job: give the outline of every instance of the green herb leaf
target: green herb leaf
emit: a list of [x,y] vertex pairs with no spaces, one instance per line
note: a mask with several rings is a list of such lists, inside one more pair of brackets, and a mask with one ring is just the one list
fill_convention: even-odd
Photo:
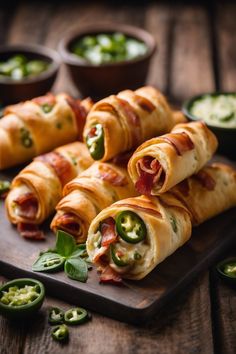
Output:
[[57,253],[61,255],[61,256],[68,257],[76,250],[76,243],[74,237],[67,233],[61,230],[60,229],[57,233],[56,249]]
[[75,250],[74,251],[71,255],[70,258],[85,257],[87,257],[88,256],[86,248],[86,245],[84,244],[80,244],[82,245],[77,245]]
[[88,268],[87,264],[83,259],[79,258],[69,258],[65,263],[64,268],[65,272],[69,278],[83,282],[87,282],[86,281],[88,277]]
[[47,252],[39,256],[39,257],[35,262],[32,267],[32,270],[38,272],[52,272],[57,271],[63,268],[63,265],[65,261],[65,257],[63,257],[57,253]]

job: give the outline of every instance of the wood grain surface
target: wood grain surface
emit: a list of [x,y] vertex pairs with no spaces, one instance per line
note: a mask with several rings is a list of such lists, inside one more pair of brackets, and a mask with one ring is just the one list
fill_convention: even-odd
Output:
[[[0,5],[0,43],[24,41],[44,44],[56,48],[58,41],[69,28],[80,26],[88,22],[102,21],[105,19],[143,26],[154,34],[159,43],[159,49],[153,62],[148,81],[154,84],[170,96],[173,101],[180,102],[197,92],[216,89],[235,90],[236,75],[235,70],[236,47],[235,38],[235,1],[211,1],[209,6],[205,2],[193,1],[189,2],[145,1],[114,1],[66,2],[40,1],[34,2],[26,1],[18,3],[6,2]],[[235,333],[236,321],[235,291],[225,285],[212,273],[205,272],[145,327],[134,327],[93,313],[93,320],[82,327],[72,329],[69,346],[61,346],[51,340],[46,315],[48,306],[57,305],[67,309],[70,305],[48,297],[36,321],[32,323],[12,324],[0,317],[0,353],[62,353],[66,351],[70,353],[158,353],[162,354],[189,353],[236,353]],[[66,76],[66,71],[62,69],[54,89],[67,91],[73,94],[78,94]]]

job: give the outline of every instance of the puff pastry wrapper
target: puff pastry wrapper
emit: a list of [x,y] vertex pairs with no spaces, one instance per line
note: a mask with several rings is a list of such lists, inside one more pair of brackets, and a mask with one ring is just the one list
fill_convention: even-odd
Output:
[[11,167],[30,160],[34,157],[47,152],[59,146],[75,141],[79,138],[81,141],[82,131],[84,126],[87,113],[93,104],[87,99],[83,101],[76,100],[65,94],[60,94],[56,95],[48,94],[48,95],[40,97],[18,104],[10,106],[5,109],[4,116],[0,121],[0,169]]
[[9,220],[14,224],[24,223],[31,224],[40,224],[53,212],[56,205],[62,196],[63,186],[81,172],[87,168],[92,164],[92,160],[89,155],[86,146],[80,142],[75,142],[58,148],[52,152],[40,156],[34,159],[34,161],[23,169],[13,180],[11,185],[11,189],[6,199],[6,207]]
[[232,166],[217,162],[205,167],[196,174],[190,177],[172,188],[169,192],[178,198],[187,208],[191,214],[192,222],[194,226],[200,224],[214,216],[236,205],[236,171]]
[[128,90],[122,91],[116,95],[112,95],[96,103],[93,107],[88,115],[84,131],[84,141],[86,142],[87,137],[93,126],[97,124],[101,124],[103,129],[104,137],[104,154],[100,161],[106,161],[123,152],[128,151],[136,147],[146,140],[154,136],[169,132],[176,123],[185,120],[184,116],[179,113],[173,114],[164,96],[154,87],[146,86],[134,91]]
[[[191,221],[189,213],[185,206],[174,197],[175,196],[164,196],[163,200],[153,197],[141,196],[134,198],[130,198],[123,200],[117,202],[102,211],[92,222],[89,229],[87,243],[87,250],[91,260],[100,267],[105,276],[109,269],[117,273],[123,278],[139,280],[143,278],[149,273],[161,262],[189,239],[191,234]],[[147,233],[146,238],[142,241],[136,244],[130,244],[122,240],[119,235],[116,240],[122,251],[129,253],[131,259],[136,250],[141,255],[141,259],[136,261],[132,260],[130,266],[124,267],[117,267],[112,260],[110,247],[98,247],[95,241],[100,223],[110,217],[115,219],[120,212],[129,210],[135,212],[143,221],[146,225]],[[172,228],[173,217],[176,221],[176,228]],[[106,254],[107,262],[103,263],[104,254]]]
[[132,156],[128,164],[128,171],[136,187],[140,194],[151,195],[157,195],[165,192],[181,181],[200,170],[213,155],[217,147],[217,140],[215,136],[202,121],[186,123],[176,125],[169,134],[154,138],[145,142],[140,146],[136,150]]
[[110,163],[94,162],[89,168],[65,186],[63,192],[64,197],[61,199],[56,208],[57,212],[51,224],[51,227],[55,233],[58,228],[68,232],[74,236],[78,242],[82,242],[86,241],[89,226],[92,221],[100,211],[120,199],[121,199],[136,195],[136,192],[125,168]]

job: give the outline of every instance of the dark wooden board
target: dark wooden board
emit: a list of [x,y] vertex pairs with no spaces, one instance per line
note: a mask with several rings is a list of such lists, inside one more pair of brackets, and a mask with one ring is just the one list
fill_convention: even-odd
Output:
[[[71,280],[62,272],[54,274],[33,273],[31,267],[39,252],[53,246],[55,242],[55,236],[48,229],[47,225],[44,225],[48,240],[37,242],[27,241],[19,236],[16,229],[7,221],[3,201],[0,206],[0,218],[1,222],[0,237],[0,272],[10,278],[24,276],[30,276],[42,280],[50,294],[69,302],[79,304],[99,313],[130,323],[140,323],[148,320],[169,300],[201,271],[206,268],[225,250],[234,242],[236,230],[235,220],[236,212],[235,208],[224,213],[194,229],[193,234],[189,242],[162,263],[142,281],[125,281],[123,286],[101,285],[95,268],[89,272],[89,278],[86,284]],[[1,173],[0,178],[6,178],[6,173]]]

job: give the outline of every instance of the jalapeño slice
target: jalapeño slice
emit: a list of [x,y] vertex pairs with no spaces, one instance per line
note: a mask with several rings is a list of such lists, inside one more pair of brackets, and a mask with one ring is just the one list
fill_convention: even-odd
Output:
[[128,258],[114,245],[112,243],[110,247],[111,251],[111,256],[113,261],[117,266],[121,267],[129,265]]
[[65,312],[64,316],[64,320],[66,324],[70,325],[74,325],[79,324],[85,322],[88,318],[88,314],[86,310],[82,308],[78,307],[76,308],[72,308]]
[[104,155],[104,133],[103,128],[101,124],[97,124],[93,126],[92,126],[86,138],[86,143],[89,150],[91,156],[94,160],[98,160],[102,158]]
[[128,211],[121,211],[116,218],[116,228],[119,235],[122,239],[129,243],[133,243],[134,244],[139,242],[143,240],[146,236],[147,232],[145,224],[141,218],[135,213],[131,211],[127,210]]

